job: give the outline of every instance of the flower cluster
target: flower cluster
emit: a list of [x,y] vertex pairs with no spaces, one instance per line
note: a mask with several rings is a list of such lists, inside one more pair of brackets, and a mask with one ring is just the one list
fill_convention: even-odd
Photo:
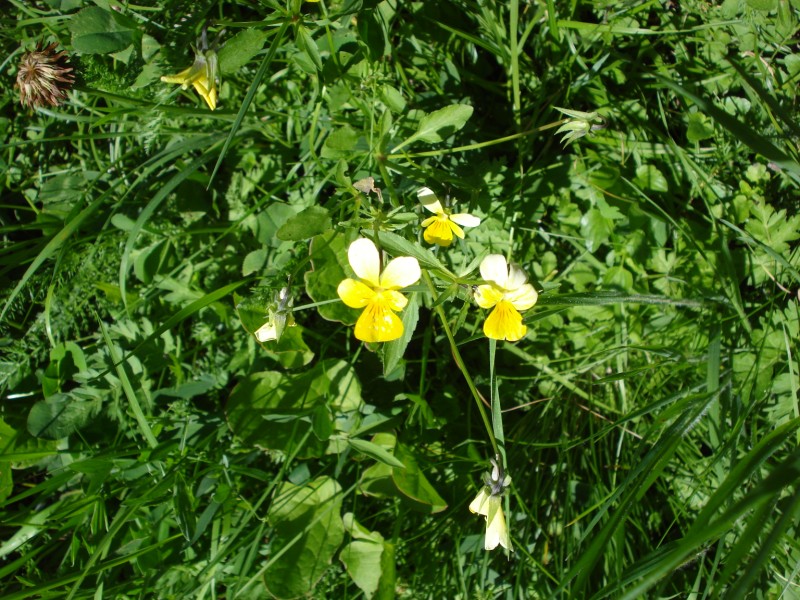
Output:
[[40,42],[35,50],[24,54],[21,59],[15,85],[19,88],[21,104],[31,109],[48,105],[54,107],[58,106],[66,97],[74,82],[73,68],[69,64],[65,50],[57,52],[58,44],[54,42],[43,48]]
[[504,474],[503,470],[498,461],[491,459],[491,463],[493,467],[491,473],[484,474],[484,485],[469,506],[469,510],[473,513],[483,515],[486,519],[485,550],[492,550],[501,545],[508,550],[513,552],[503,511],[502,500],[506,490],[510,484],[511,480],[510,476]]

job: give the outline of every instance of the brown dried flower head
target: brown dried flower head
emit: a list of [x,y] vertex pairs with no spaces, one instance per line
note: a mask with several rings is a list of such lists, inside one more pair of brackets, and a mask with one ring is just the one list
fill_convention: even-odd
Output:
[[20,91],[20,98],[21,104],[31,109],[48,105],[55,107],[65,100],[68,92],[74,82],[73,68],[69,66],[68,58],[65,51],[56,52],[58,44],[54,42],[43,48],[41,41],[35,50],[24,54],[20,61],[16,85]]

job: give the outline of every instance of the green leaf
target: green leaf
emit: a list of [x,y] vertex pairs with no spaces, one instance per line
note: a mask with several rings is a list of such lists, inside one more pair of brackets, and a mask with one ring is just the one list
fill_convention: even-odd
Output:
[[656,192],[669,192],[668,182],[662,173],[654,165],[640,165],[636,170],[636,176],[634,179],[634,183],[643,189]]
[[329,231],[332,227],[332,221],[328,210],[319,206],[312,206],[305,209],[295,216],[289,219],[277,232],[278,239],[285,241],[298,241],[305,240]]
[[135,24],[129,23],[119,15],[96,6],[90,6],[73,15],[69,25],[72,36],[72,45],[77,51],[88,54],[107,54],[120,51],[132,44],[134,40]]
[[383,362],[384,368],[384,375],[387,375],[395,369],[402,359],[415,331],[419,318],[419,307],[415,292],[408,294],[408,303],[401,314],[403,326],[403,333],[400,338],[391,341],[384,344]]
[[63,438],[85,426],[99,409],[99,404],[95,401],[82,400],[67,394],[57,394],[45,400],[37,402],[31,409],[28,416],[27,425],[28,431],[34,436],[53,440]]
[[777,7],[777,0],[746,0],[746,4],[750,7],[756,10],[766,12],[773,10]]
[[592,207],[581,219],[581,234],[584,238],[585,245],[589,251],[596,250],[599,246],[608,241],[609,237],[614,230],[613,221],[604,217],[598,209]]
[[356,540],[346,545],[340,553],[340,558],[352,580],[362,591],[366,599],[371,599],[377,591],[382,574],[381,563],[384,546],[382,542]]
[[299,49],[302,50],[309,59],[317,71],[322,71],[323,67],[318,47],[309,33],[305,26],[299,25],[297,30],[296,43]]
[[473,107],[469,105],[456,104],[435,111],[427,115],[421,119],[416,133],[412,136],[415,140],[419,140],[431,143],[440,142],[449,137],[464,126],[473,113]]
[[358,451],[382,463],[392,467],[405,468],[404,464],[381,446],[372,442],[360,439],[348,439],[349,445]]
[[245,257],[242,264],[242,276],[248,276],[263,269],[269,256],[269,254],[267,250],[263,248],[249,252]]
[[713,122],[702,113],[698,112],[689,113],[688,119],[687,140],[694,143],[714,137],[714,131]]
[[270,506],[267,519],[274,529],[270,539],[270,545],[274,553],[264,574],[264,579],[268,592],[278,598],[295,598],[309,594],[328,568],[344,537],[344,529],[341,516],[342,489],[336,481],[328,477],[320,477],[300,487],[289,482],[283,484]]
[[437,513],[447,509],[447,504],[436,491],[421,471],[413,454],[403,445],[398,443],[395,449],[395,456],[405,465],[405,469],[392,469],[392,478],[398,489],[402,493],[415,509],[431,513]]
[[394,233],[382,231],[378,233],[378,244],[393,256],[411,256],[417,259],[421,267],[429,269],[435,269],[455,279],[455,278],[438,258],[430,251]]
[[230,74],[237,71],[246,64],[261,51],[267,36],[265,32],[259,29],[249,28],[240,32],[225,42],[225,44],[218,52],[218,66],[221,73],[226,74]]
[[[310,244],[310,253],[313,270],[305,272],[306,292],[314,302],[323,302],[339,299],[337,291],[338,286],[347,276],[344,266],[348,264],[346,245],[346,237],[342,234],[329,232],[314,237]],[[360,312],[350,308],[338,301],[331,303],[321,304],[317,309],[320,315],[327,320],[340,322],[349,325],[354,324]]]

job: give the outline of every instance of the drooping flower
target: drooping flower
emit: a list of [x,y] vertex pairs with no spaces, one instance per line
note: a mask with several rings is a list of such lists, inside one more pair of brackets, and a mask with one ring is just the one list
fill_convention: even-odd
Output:
[[211,110],[215,110],[218,96],[217,92],[218,78],[218,62],[217,53],[212,49],[201,51],[195,50],[195,59],[193,65],[177,74],[173,75],[161,76],[161,82],[179,84],[186,90],[191,85],[205,101]]
[[361,238],[352,243],[348,249],[348,260],[356,275],[361,281],[348,278],[340,283],[337,290],[338,294],[345,304],[352,308],[365,308],[356,322],[354,334],[357,339],[367,342],[384,342],[399,338],[403,333],[403,323],[395,313],[402,310],[408,303],[407,298],[397,290],[416,283],[422,274],[417,259],[410,257],[398,257],[390,261],[381,273],[380,266],[380,255],[372,240]]
[[274,340],[279,340],[286,326],[295,326],[294,318],[291,313],[292,300],[287,287],[283,287],[276,296],[275,301],[269,308],[267,321],[254,333],[258,341],[262,343]]
[[30,109],[49,105],[54,107],[59,105],[66,97],[74,82],[73,68],[69,64],[67,56],[65,51],[56,52],[58,44],[54,42],[43,48],[41,41],[34,51],[25,53],[20,60],[19,69],[17,73],[16,84],[20,92],[20,103]]
[[484,323],[483,330],[487,337],[500,340],[517,341],[527,333],[527,327],[522,324],[522,316],[520,312],[530,308],[537,302],[538,294],[531,284],[527,283],[527,276],[520,266],[515,264],[508,265],[503,255],[492,254],[487,256],[481,263],[480,268],[481,275],[487,283],[478,286],[475,292],[475,300],[481,308],[494,308]]
[[417,193],[419,199],[425,209],[435,214],[422,221],[421,226],[425,229],[423,236],[426,242],[446,247],[452,244],[454,234],[464,240],[464,232],[459,225],[465,227],[477,227],[480,223],[480,218],[466,213],[459,213],[453,214],[442,206],[441,202],[430,188],[422,187]]
[[492,550],[501,545],[508,550],[513,552],[502,507],[504,493],[511,481],[510,476],[504,474],[498,462],[493,459],[490,461],[493,466],[492,472],[484,475],[484,485],[469,506],[469,510],[473,513],[483,515],[486,519],[485,550]]

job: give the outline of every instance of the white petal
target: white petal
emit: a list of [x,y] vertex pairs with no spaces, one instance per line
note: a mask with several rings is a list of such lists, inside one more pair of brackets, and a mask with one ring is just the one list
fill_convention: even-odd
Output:
[[523,269],[516,263],[512,263],[509,268],[508,278],[505,287],[509,291],[518,289],[527,282],[527,275]]
[[478,217],[472,215],[464,213],[457,213],[449,216],[450,220],[451,220],[459,225],[466,227],[475,227],[479,225],[482,220]]
[[373,287],[379,286],[380,274],[380,260],[378,250],[371,240],[364,238],[359,238],[350,245],[348,251],[348,260],[355,273],[359,278],[368,283]]
[[494,283],[499,287],[505,289],[508,276],[508,268],[506,260],[504,256],[497,254],[490,254],[484,258],[480,265],[480,269],[481,275],[485,281]]
[[421,278],[421,270],[417,259],[412,257],[399,257],[389,261],[380,278],[380,287],[392,290],[400,289],[416,283]]
[[439,200],[431,189],[424,186],[417,191],[418,198],[425,208],[430,211],[437,214],[443,214],[444,210]]

